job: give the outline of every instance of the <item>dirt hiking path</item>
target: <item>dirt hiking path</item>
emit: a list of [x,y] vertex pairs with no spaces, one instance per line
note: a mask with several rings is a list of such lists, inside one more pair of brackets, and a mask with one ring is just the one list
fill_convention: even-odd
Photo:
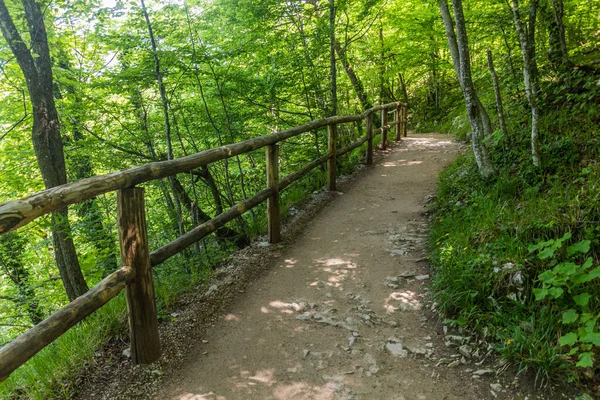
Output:
[[447,338],[431,313],[424,308],[424,297],[428,282],[425,246],[428,222],[424,212],[425,197],[434,192],[439,172],[459,152],[459,146],[446,136],[429,134],[409,137],[377,159],[376,164],[362,174],[310,221],[292,246],[284,246],[265,274],[241,293],[227,313],[202,335],[188,353],[181,369],[165,379],[156,398],[184,400],[259,399],[372,399],[416,400],[433,399],[482,399],[495,397],[490,388],[489,371],[473,378],[472,374],[486,367],[471,365],[449,368],[447,364],[459,364],[458,350],[445,346]]

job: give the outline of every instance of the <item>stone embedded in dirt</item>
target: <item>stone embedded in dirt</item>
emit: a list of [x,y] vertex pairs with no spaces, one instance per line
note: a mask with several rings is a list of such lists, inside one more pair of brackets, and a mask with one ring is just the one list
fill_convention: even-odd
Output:
[[469,359],[472,357],[472,350],[470,346],[465,344],[465,345],[460,346],[458,349],[459,353],[466,358]]
[[403,249],[395,249],[391,251],[391,255],[394,256],[402,256],[408,254],[407,250]]
[[303,352],[303,358],[307,358],[306,357],[310,352],[308,349],[304,349]]
[[181,314],[174,312],[169,315],[173,318],[176,318]]
[[494,371],[489,369],[481,369],[473,372],[473,375],[476,376],[480,376],[489,375],[494,373]]
[[415,276],[415,279],[419,281],[427,280],[431,277],[427,274],[425,275],[419,275]]
[[490,385],[490,389],[496,392],[496,393],[500,392],[503,388],[501,384],[497,383],[493,383],[491,384]]
[[447,365],[448,368],[453,368],[459,366],[461,364],[460,360],[456,360],[452,362]]
[[408,356],[408,352],[402,347],[404,346],[400,343],[394,343],[390,342],[386,343],[385,348],[394,356],[403,358]]
[[349,347],[352,347],[354,344],[356,340],[356,337],[352,335],[353,336],[349,336],[348,339]]
[[344,377],[342,376],[337,375],[333,376],[326,375],[322,375],[322,378],[327,381],[332,381],[339,382],[343,381]]
[[124,350],[123,349],[122,355],[128,358],[132,357],[131,356],[131,352],[129,348],[128,348]]

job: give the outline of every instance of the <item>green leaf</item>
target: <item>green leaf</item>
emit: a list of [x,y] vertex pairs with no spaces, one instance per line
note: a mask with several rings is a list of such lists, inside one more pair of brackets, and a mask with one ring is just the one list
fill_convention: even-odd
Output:
[[581,323],[585,323],[592,319],[592,314],[588,313],[582,313],[580,317],[580,319]]
[[548,293],[555,298],[558,298],[562,296],[564,292],[565,291],[561,288],[557,287],[553,287],[553,288],[548,289]]
[[570,232],[566,232],[561,239],[558,240],[561,242],[562,242],[570,239],[572,236]]
[[562,320],[563,324],[569,324],[573,323],[578,319],[579,315],[576,310],[572,309],[569,309],[562,314]]
[[555,249],[552,247],[548,247],[543,250],[539,252],[538,257],[540,259],[545,259],[549,258],[553,256],[555,252]]
[[549,284],[556,278],[556,272],[552,270],[548,270],[540,274],[538,277],[542,282]]
[[544,299],[548,294],[548,290],[543,288],[542,289],[536,288],[534,288],[533,291],[536,301],[540,301]]
[[596,333],[589,333],[580,338],[581,341],[587,343],[591,343],[597,346],[600,346],[600,333],[594,332]]
[[593,365],[593,352],[586,352],[579,355],[579,362],[575,365],[578,367],[586,368],[594,366]]
[[572,262],[563,262],[565,263],[561,263],[554,268],[554,269],[557,273],[558,274],[569,275],[573,275],[577,270],[577,265]]
[[559,340],[560,345],[563,346],[571,346],[577,342],[578,337],[576,333],[572,332],[562,336]]
[[583,293],[572,297],[574,298],[573,299],[577,305],[581,306],[581,307],[585,306],[589,303],[590,297],[591,297],[589,293]]
[[576,253],[579,253],[586,254],[590,249],[591,240],[585,240],[580,242],[579,242],[568,247],[567,248],[567,255],[570,256]]
[[593,262],[593,258],[592,257],[588,257],[584,263],[581,267],[583,270],[587,269],[592,266]]
[[588,273],[590,280],[600,277],[600,267],[598,267],[592,270]]

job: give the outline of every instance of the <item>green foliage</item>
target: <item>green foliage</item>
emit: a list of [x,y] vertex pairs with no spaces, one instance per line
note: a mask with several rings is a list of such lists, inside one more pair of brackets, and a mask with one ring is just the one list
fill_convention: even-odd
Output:
[[590,368],[594,367],[594,353],[600,345],[600,331],[597,325],[598,316],[593,310],[597,309],[597,305],[589,302],[593,298],[595,286],[598,286],[596,281],[600,276],[600,267],[594,268],[594,262],[592,257],[588,257],[582,262],[577,262],[589,253],[591,240],[584,240],[571,245],[562,252],[563,244],[572,237],[568,231],[562,238],[545,241],[529,247],[529,253],[537,252],[537,257],[542,260],[548,260],[548,266],[553,268],[545,271],[537,277],[542,286],[532,290],[537,301],[545,301],[546,305],[555,307],[562,312],[563,333],[559,340],[560,345],[570,348],[568,355],[578,357],[577,367]]
[[[520,371],[534,370],[540,382],[547,380],[573,380],[592,376],[596,369],[598,328],[596,323],[599,306],[596,299],[600,296],[598,253],[600,230],[596,222],[600,216],[597,200],[600,192],[597,179],[600,169],[595,159],[597,150],[589,147],[568,146],[574,151],[565,151],[564,143],[581,143],[586,137],[596,137],[596,127],[588,123],[588,119],[571,116],[571,125],[558,139],[547,135],[544,140],[545,156],[544,170],[536,171],[527,164],[527,144],[514,137],[494,137],[487,140],[500,173],[494,182],[484,182],[479,178],[473,157],[468,155],[460,157],[440,174],[441,181],[434,207],[434,225],[431,233],[432,259],[435,270],[432,295],[447,319],[461,322],[460,326],[478,333],[495,344],[500,354],[517,365]],[[560,110],[554,115],[548,115],[541,121],[546,127],[567,126]]]

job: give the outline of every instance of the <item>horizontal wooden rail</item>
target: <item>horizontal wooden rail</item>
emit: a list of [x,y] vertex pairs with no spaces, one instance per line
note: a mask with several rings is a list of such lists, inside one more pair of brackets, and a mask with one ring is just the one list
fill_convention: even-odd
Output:
[[[150,263],[153,267],[162,263],[173,256],[178,254],[210,234],[218,230],[222,226],[261,204],[275,194],[275,190],[271,188],[266,188],[252,197],[238,203],[219,215],[189,231],[172,242],[157,249],[151,252],[150,257]],[[311,171],[331,158],[332,154],[329,153],[313,161],[298,171],[287,176],[280,180],[278,184],[279,191],[282,191],[294,182],[299,180]],[[359,147],[368,140],[366,137],[360,139],[338,151],[336,155],[341,156]],[[378,129],[374,134],[380,133],[382,129]]]
[[259,137],[232,144],[210,149],[191,155],[173,160],[154,162],[141,166],[81,180],[76,182],[55,187],[39,192],[23,199],[6,202],[0,206],[0,234],[13,230],[25,225],[39,217],[67,206],[110,192],[134,186],[146,182],[189,171],[204,165],[229,158],[261,148],[328,125],[360,121],[373,112],[391,109],[401,104],[396,102],[374,107],[358,115],[350,116],[336,116],[318,120],[272,134]]
[[[328,163],[328,189],[335,190],[335,159],[367,143],[367,165],[373,161],[373,137],[383,133],[382,148],[387,140],[385,136],[393,124],[388,124],[387,112],[394,109],[396,130],[396,140],[400,140],[400,131],[406,133],[406,105],[402,103],[391,103],[371,108],[360,115],[327,118],[272,134],[208,150],[175,160],[157,162],[92,178],[42,191],[23,199],[0,204],[0,234],[16,229],[49,212],[117,189],[118,221],[122,264],[129,265],[111,274],[89,291],[0,349],[0,383],[13,371],[84,318],[101,307],[127,286],[132,359],[133,363],[147,363],[156,360],[160,354],[153,284],[150,269],[182,251],[246,212],[268,200],[271,206],[269,214],[269,242],[274,243],[279,240],[279,193],[323,163]],[[143,189],[133,187],[137,184],[189,171],[207,164],[261,148],[269,145],[267,153],[270,171],[267,188],[186,233],[172,242],[148,254]],[[329,133],[328,153],[278,181],[278,142],[327,126]],[[337,124],[357,121],[367,119],[367,135],[340,149],[337,148]],[[382,127],[373,131],[373,113],[382,111]]]
[[123,267],[108,276],[90,290],[21,335],[0,349],[0,383],[4,380],[16,369],[45,347],[51,343],[76,324],[100,308],[110,300],[118,295],[125,287],[127,282],[134,278],[134,271],[128,267]]

